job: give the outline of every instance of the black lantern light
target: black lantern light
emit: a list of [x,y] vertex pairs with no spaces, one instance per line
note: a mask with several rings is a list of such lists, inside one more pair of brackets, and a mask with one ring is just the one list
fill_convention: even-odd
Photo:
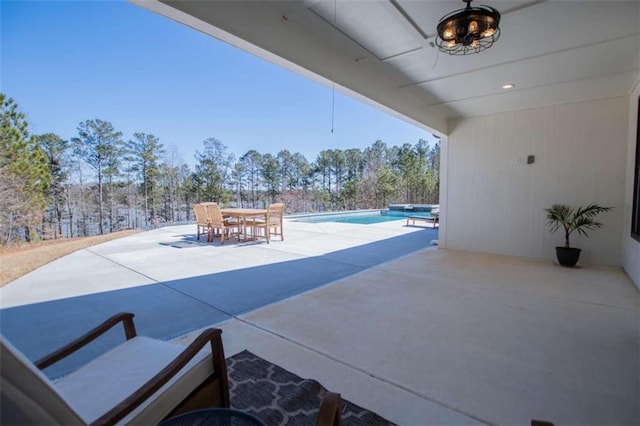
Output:
[[437,25],[437,34],[436,43],[441,51],[453,55],[465,55],[474,53],[478,53],[492,46],[494,42],[498,40],[500,33],[499,23],[500,21],[500,13],[494,8],[487,6],[473,7],[469,6],[472,0],[463,0],[466,4],[466,8],[455,11],[443,17]]

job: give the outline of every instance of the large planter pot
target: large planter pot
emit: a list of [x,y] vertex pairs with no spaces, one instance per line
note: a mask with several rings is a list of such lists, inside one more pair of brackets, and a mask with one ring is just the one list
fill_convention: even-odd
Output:
[[576,265],[580,257],[581,249],[575,248],[560,247],[556,247],[556,253],[558,262],[563,266],[567,266],[572,267]]

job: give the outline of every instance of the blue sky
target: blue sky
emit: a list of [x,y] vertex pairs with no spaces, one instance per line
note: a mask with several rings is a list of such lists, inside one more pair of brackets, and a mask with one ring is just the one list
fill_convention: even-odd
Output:
[[129,140],[135,131],[155,134],[165,146],[175,145],[188,165],[194,163],[193,155],[207,137],[219,138],[237,158],[251,149],[274,154],[283,149],[302,153],[311,162],[322,149],[366,148],[379,138],[389,145],[413,144],[420,139],[433,141],[430,133],[336,92],[334,132],[331,134],[332,90],[299,76],[217,40],[124,1],[0,1],[1,33],[1,58],[0,90],[15,99],[29,120],[33,134],[53,132],[64,138],[75,137],[79,122],[96,118],[111,122]]

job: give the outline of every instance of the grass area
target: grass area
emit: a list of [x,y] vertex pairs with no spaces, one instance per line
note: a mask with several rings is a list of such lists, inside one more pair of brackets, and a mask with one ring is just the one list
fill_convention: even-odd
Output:
[[125,230],[104,235],[69,239],[49,240],[32,243],[15,244],[7,246],[0,247],[0,288],[8,284],[14,280],[54,260],[79,250],[98,244],[130,235],[140,232],[140,230]]

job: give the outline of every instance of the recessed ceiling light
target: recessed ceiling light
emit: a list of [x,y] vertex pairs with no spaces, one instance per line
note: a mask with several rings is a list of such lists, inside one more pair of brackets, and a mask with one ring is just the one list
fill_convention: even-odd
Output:
[[511,83],[510,83],[503,85],[502,88],[505,89],[510,89],[515,87],[515,85]]

